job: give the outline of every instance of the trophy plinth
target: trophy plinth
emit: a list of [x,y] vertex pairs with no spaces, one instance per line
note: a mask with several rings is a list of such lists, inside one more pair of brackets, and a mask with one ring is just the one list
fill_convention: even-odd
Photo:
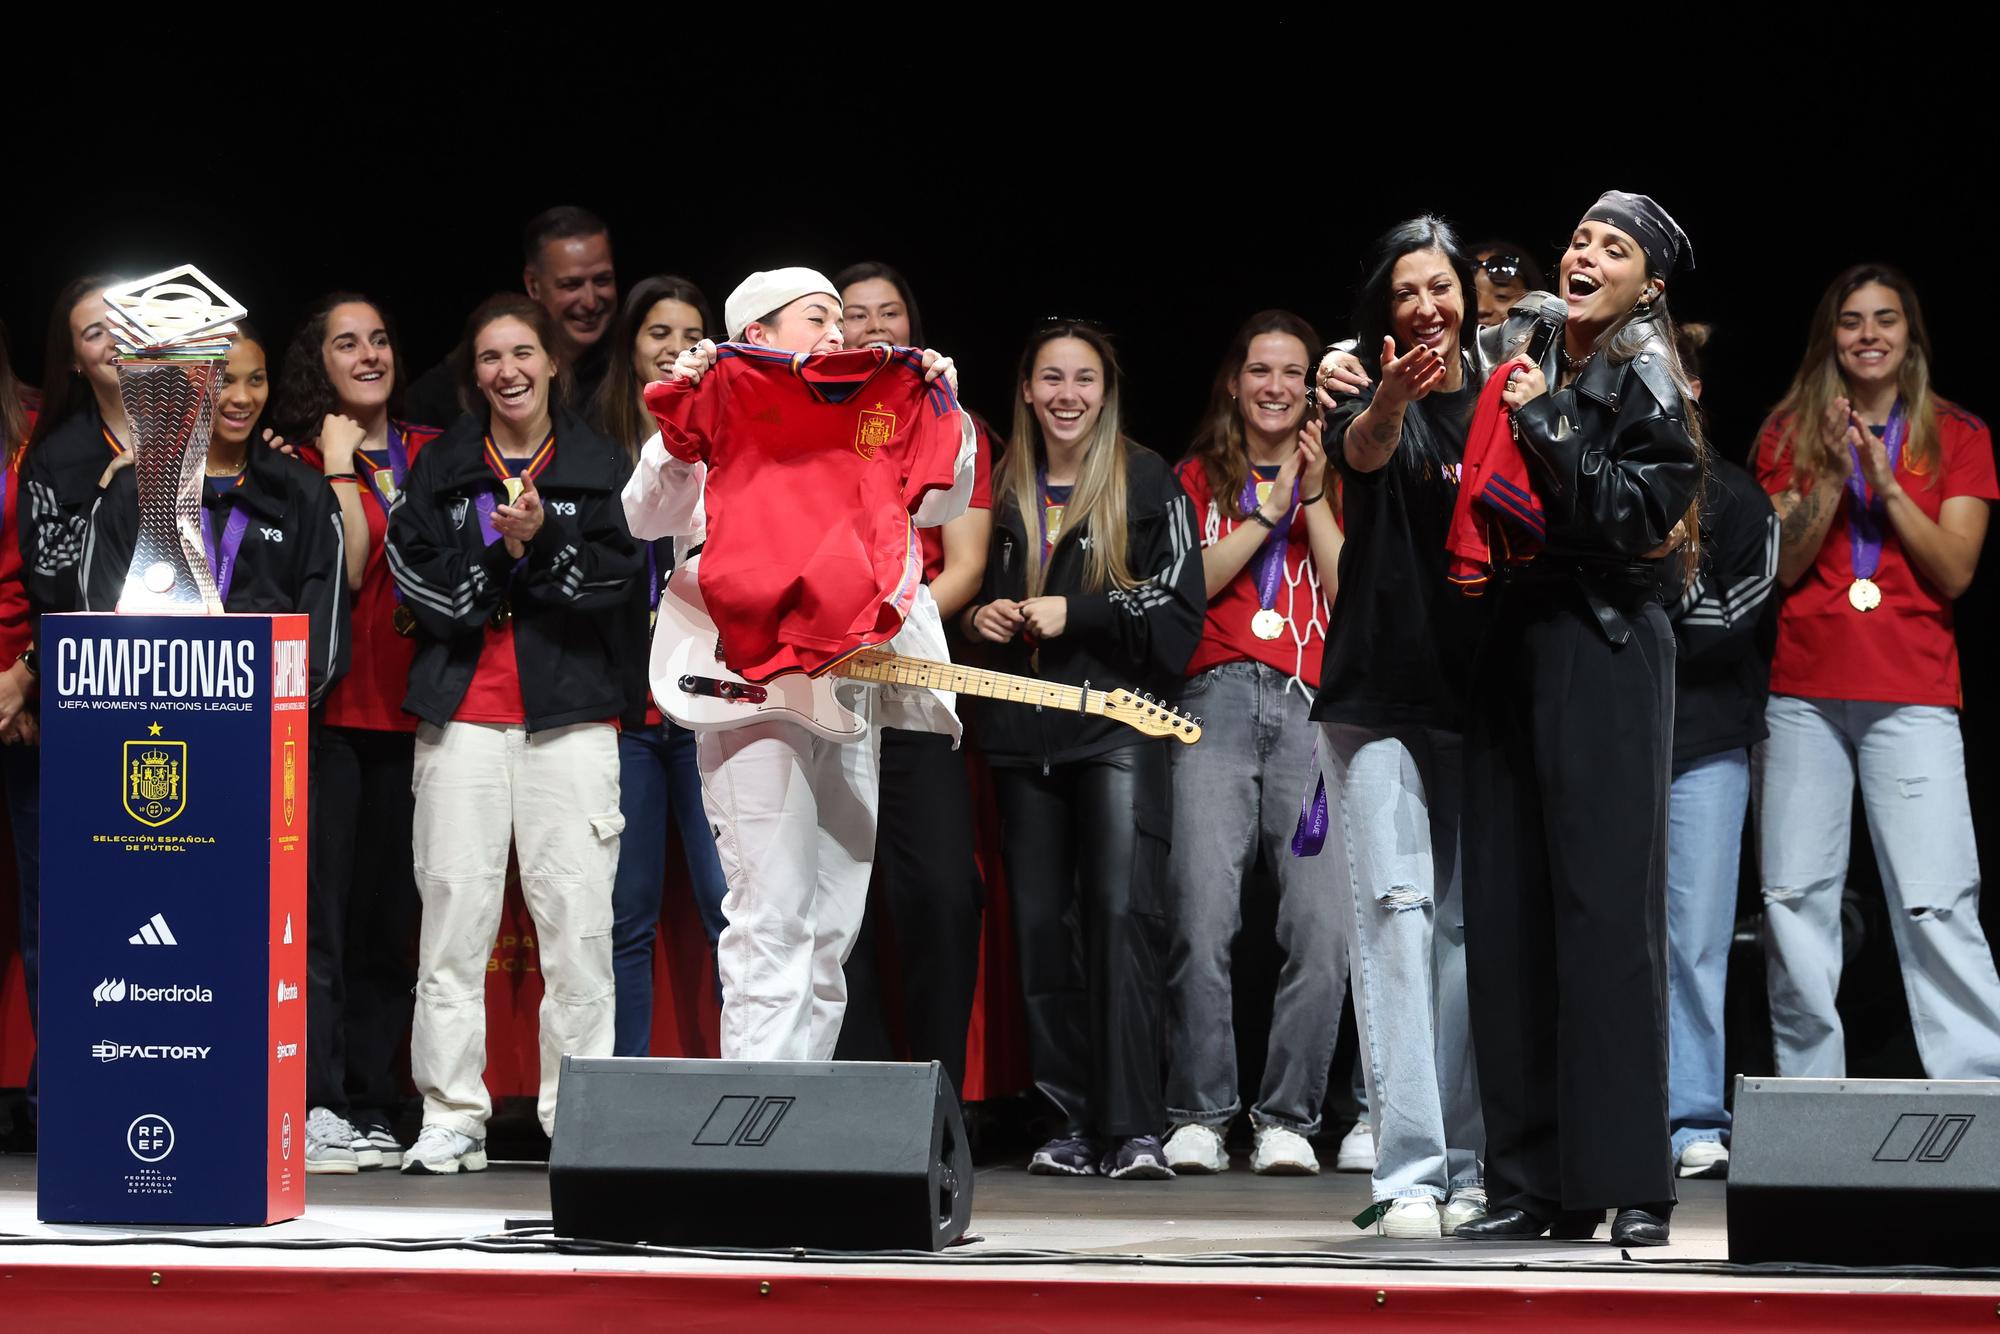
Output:
[[133,429],[134,470],[137,483],[139,522],[132,560],[116,610],[122,613],[220,614],[225,610],[209,568],[204,541],[201,491],[216,389],[225,362],[151,360],[142,356],[118,362],[120,393]]

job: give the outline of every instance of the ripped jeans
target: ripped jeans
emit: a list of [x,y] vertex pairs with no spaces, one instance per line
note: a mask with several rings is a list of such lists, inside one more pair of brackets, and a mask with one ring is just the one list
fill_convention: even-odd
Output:
[[1928,1078],[1942,1079],[2000,1078],[2000,979],[1979,921],[1979,874],[1957,711],[1949,708],[1804,698],[1773,694],[1767,706],[1768,739],[1757,748],[1761,872],[1769,995],[1778,1075],[1801,1077],[1844,1077],[1844,1033],[1835,1005],[1842,967],[1841,908],[1849,848],[1852,793],[1857,776],[1876,853],[1917,1046]]
[[1458,1190],[1483,1186],[1484,1131],[1468,1013],[1459,827],[1463,779],[1461,739],[1453,733],[1421,728],[1381,730],[1344,724],[1325,724],[1320,751],[1332,809],[1324,857],[1333,860],[1341,901],[1356,929],[1349,935],[1358,1033],[1379,1160],[1371,1182],[1374,1200],[1427,1196],[1442,1202]]

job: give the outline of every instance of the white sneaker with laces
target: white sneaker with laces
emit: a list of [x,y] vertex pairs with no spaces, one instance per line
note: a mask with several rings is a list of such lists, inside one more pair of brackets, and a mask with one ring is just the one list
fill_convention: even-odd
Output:
[[405,1174],[440,1175],[484,1171],[488,1165],[483,1142],[440,1125],[425,1125],[414,1144],[403,1154],[401,1172]]
[[1729,1150],[1724,1144],[1712,1141],[1696,1141],[1688,1144],[1680,1154],[1677,1166],[1677,1175],[1682,1178],[1725,1178],[1728,1172]]
[[1395,1199],[1377,1222],[1381,1236],[1401,1239],[1439,1239],[1441,1235],[1440,1211],[1436,1202],[1428,1196]]
[[1275,1124],[1256,1127],[1252,1167],[1253,1172],[1264,1175],[1317,1175],[1321,1170],[1314,1150],[1306,1138],[1287,1128]]
[[1174,1172],[1203,1175],[1220,1173],[1229,1170],[1230,1164],[1223,1138],[1216,1128],[1190,1122],[1175,1129],[1165,1144],[1167,1164]]
[[315,1107],[308,1110],[305,1134],[305,1171],[311,1175],[334,1174],[353,1174],[361,1170],[358,1158],[352,1147],[351,1127],[341,1118],[324,1107]]
[[1440,1224],[1443,1237],[1453,1236],[1457,1226],[1482,1216],[1489,1210],[1488,1199],[1485,1190],[1480,1187],[1468,1187],[1454,1191],[1441,1212]]
[[1341,1172],[1372,1173],[1377,1166],[1377,1156],[1370,1120],[1364,1118],[1357,1121],[1341,1141],[1336,1154],[1336,1170]]

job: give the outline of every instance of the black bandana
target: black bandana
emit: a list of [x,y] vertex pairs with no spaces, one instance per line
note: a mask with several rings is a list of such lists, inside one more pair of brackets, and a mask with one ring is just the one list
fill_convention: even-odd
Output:
[[1672,276],[1684,254],[1691,269],[1693,265],[1691,242],[1671,215],[1648,196],[1613,190],[1607,192],[1584,214],[1584,220],[1608,223],[1631,236],[1646,255],[1653,275],[1664,280]]

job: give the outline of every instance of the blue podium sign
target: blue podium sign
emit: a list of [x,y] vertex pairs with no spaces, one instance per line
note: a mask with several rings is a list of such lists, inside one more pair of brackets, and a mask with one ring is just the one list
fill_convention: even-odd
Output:
[[44,617],[41,628],[43,768],[39,1215],[45,1221],[262,1225],[303,1211],[308,731],[307,619],[301,615],[151,616],[79,614]]

